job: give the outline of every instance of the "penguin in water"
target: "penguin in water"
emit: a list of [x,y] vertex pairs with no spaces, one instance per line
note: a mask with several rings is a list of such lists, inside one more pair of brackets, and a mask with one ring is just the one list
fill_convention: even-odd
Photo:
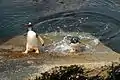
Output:
[[32,30],[32,23],[30,21],[26,26],[28,27],[27,38],[26,49],[23,53],[27,54],[29,51],[34,50],[36,52],[34,53],[39,53],[40,51],[39,50],[39,46],[38,42],[40,41],[42,44],[43,47],[44,45],[44,41],[37,33]]
[[69,36],[65,36],[64,39],[65,40],[70,44],[82,43],[80,41],[80,38],[76,36],[72,36],[68,35]]
[[80,38],[76,36],[67,36],[66,39],[67,39],[69,43],[71,48],[69,52],[71,53],[78,52],[83,52],[84,51],[84,47],[86,47],[80,42]]

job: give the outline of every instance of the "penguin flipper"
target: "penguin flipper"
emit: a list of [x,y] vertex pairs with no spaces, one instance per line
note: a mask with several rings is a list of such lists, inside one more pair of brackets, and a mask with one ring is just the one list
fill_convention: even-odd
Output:
[[42,44],[43,45],[44,45],[44,41],[41,36],[40,37],[37,33],[36,36],[38,39]]

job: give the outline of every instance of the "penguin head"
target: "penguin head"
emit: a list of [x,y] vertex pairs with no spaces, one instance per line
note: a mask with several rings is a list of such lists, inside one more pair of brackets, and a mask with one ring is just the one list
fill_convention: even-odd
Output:
[[64,36],[64,40],[68,41],[66,42],[77,44],[75,43],[80,43],[80,38],[76,36],[73,36],[69,35],[65,37]]
[[33,23],[29,22],[28,25],[31,25]]
[[31,22],[30,21],[27,25],[28,27],[32,27],[33,26]]
[[29,23],[25,25],[28,29],[28,31],[32,30],[32,26],[33,26],[31,22],[29,22]]
[[80,38],[78,37],[72,37],[71,39],[71,43],[75,43],[73,44],[78,43],[80,42]]

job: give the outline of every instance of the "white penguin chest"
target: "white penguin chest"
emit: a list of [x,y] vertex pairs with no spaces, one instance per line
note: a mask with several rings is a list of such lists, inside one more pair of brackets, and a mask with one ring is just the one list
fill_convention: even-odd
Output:
[[39,45],[38,44],[36,34],[34,31],[28,31],[27,36],[27,41],[28,45],[35,46]]

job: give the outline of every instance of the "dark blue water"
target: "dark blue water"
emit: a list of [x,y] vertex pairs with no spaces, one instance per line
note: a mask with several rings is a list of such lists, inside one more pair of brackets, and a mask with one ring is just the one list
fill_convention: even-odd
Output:
[[57,31],[59,32],[61,29],[66,32],[85,32],[90,33],[98,38],[103,43],[107,46],[117,52],[120,52],[120,47],[119,49],[120,42],[119,44],[120,38],[120,1],[118,0],[68,0],[38,0],[38,2],[36,2],[31,0],[25,1],[27,0],[0,0],[0,38],[3,39],[8,37],[11,38],[17,35],[20,35],[26,32],[26,27],[25,29],[24,24],[28,23],[30,21],[35,25],[34,28],[38,33],[47,33]]

